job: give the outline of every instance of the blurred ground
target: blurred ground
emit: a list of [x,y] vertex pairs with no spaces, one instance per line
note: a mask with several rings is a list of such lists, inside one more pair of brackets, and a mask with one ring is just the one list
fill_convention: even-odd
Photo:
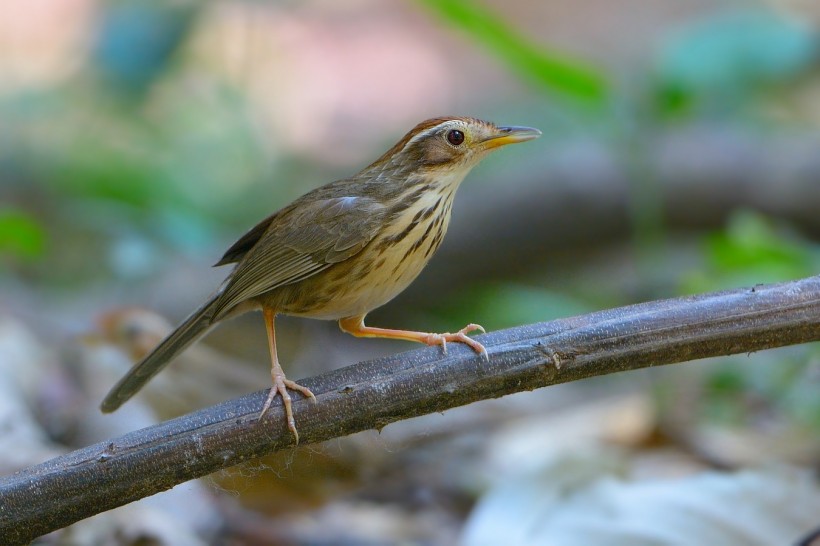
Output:
[[[491,330],[635,301],[809,276],[820,271],[819,11],[813,2],[541,1],[269,2],[227,1],[158,3],[139,0],[7,0],[0,21],[0,307],[1,421],[8,434],[0,446],[0,468],[6,473],[77,447],[268,385],[267,354],[261,318],[252,314],[225,325],[162,373],[145,396],[107,417],[96,406],[137,350],[197,305],[228,272],[209,268],[231,242],[260,219],[313,186],[356,172],[422,119],[451,112],[541,128],[545,135],[534,145],[506,151],[477,168],[458,195],[449,235],[430,266],[407,292],[371,316],[370,324],[438,331],[475,320]],[[656,528],[678,529],[678,538],[716,515],[711,544],[748,544],[752,522],[764,522],[782,544],[794,542],[813,525],[801,510],[817,502],[820,352],[814,345],[586,381],[473,405],[267,458],[90,520],[43,540],[49,543],[294,544],[478,544],[506,528],[531,529],[511,544],[566,544],[602,526],[612,533],[596,542],[686,544]],[[344,336],[334,324],[284,319],[279,332],[286,371],[294,379],[410,346]],[[635,529],[630,514],[612,511],[624,498],[674,513],[677,501],[693,507],[691,521],[648,518],[650,529]],[[759,507],[775,494],[802,500]],[[725,517],[713,503],[743,507]],[[572,513],[573,501],[591,509]]]

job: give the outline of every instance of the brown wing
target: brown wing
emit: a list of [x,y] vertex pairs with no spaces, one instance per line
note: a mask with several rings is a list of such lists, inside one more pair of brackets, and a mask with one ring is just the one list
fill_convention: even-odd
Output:
[[[269,219],[267,228],[245,252],[244,256],[228,280],[217,304],[216,317],[240,303],[281,286],[297,282],[318,273],[334,264],[345,260],[362,250],[377,233],[386,212],[386,207],[367,197],[338,197],[296,204],[279,212]],[[244,237],[249,238],[243,245],[248,245],[253,233],[261,224]],[[240,246],[241,239],[232,248]]]
[[237,262],[241,261],[246,254],[262,237],[276,217],[281,212],[277,212],[261,221],[239,239],[227,250],[219,261],[213,266],[215,267]]

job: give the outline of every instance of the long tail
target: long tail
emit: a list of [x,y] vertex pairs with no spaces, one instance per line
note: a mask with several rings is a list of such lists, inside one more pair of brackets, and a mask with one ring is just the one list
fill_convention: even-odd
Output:
[[179,326],[170,334],[149,354],[131,368],[128,372],[111,390],[101,404],[101,410],[106,413],[113,412],[140,390],[145,384],[168,364],[173,358],[206,333],[213,324],[212,320],[216,306],[217,297],[214,297],[194,312]]

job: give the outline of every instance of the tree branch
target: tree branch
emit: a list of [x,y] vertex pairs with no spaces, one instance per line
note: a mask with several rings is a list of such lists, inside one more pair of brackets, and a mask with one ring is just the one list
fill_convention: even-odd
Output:
[[[787,283],[652,302],[490,333],[480,337],[490,353],[489,363],[466,347],[451,343],[445,356],[439,348],[424,348],[386,358],[361,363],[302,381],[318,396],[316,405],[300,398],[293,405],[303,443],[318,442],[488,398],[614,372],[820,340],[820,276]],[[285,425],[279,398],[261,423],[257,419],[266,391],[261,391],[62,456],[0,480],[0,534],[6,543],[25,543],[42,534],[90,516],[170,488],[189,480],[292,445],[292,438]]]

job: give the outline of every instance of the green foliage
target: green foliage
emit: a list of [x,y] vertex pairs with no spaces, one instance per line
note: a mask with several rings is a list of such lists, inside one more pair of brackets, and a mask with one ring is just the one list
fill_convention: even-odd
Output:
[[699,421],[734,426],[754,427],[763,422],[793,423],[798,426],[820,428],[820,398],[816,397],[817,381],[813,377],[817,372],[817,362],[820,352],[816,346],[794,347],[774,359],[758,358],[755,363],[744,357],[734,357],[728,358],[704,377],[701,404],[697,412]]
[[447,300],[447,308],[437,310],[437,315],[442,319],[442,328],[452,327],[453,323],[481,317],[482,325],[490,330],[549,320],[556,318],[576,315],[593,310],[592,306],[573,297],[533,286],[527,286],[510,282],[473,285],[459,292],[455,297]]
[[39,222],[32,216],[20,210],[12,208],[0,209],[0,256],[7,255],[13,258],[29,260],[40,258],[44,253],[46,246],[46,234]]
[[704,267],[684,277],[683,293],[698,292],[733,287],[790,280],[815,274],[820,268],[820,247],[758,213],[742,209],[732,215],[725,230],[706,236],[702,245],[705,261]]
[[801,25],[796,20],[783,18],[770,11],[755,9],[744,9],[721,13],[688,26],[667,41],[658,60],[657,75],[661,105],[665,111],[682,111],[698,106],[711,106],[711,112],[734,110],[763,86],[790,80],[810,70],[817,58],[817,40],[811,29]]
[[600,71],[580,61],[533,44],[519,32],[504,22],[503,17],[478,3],[470,0],[417,0],[438,15],[442,19],[454,27],[465,32],[498,56],[506,65],[553,92],[557,92],[565,96],[600,105],[605,102],[608,92],[607,80]]
[[[4,166],[0,183],[0,202],[5,194],[13,196],[15,202],[37,203],[38,210],[43,210],[42,229],[60,239],[47,253],[49,264],[31,268],[39,282],[63,284],[58,275],[87,283],[118,272],[111,270],[112,256],[123,255],[122,248],[132,248],[138,239],[142,252],[128,254],[153,264],[166,252],[196,256],[206,251],[209,259],[215,259],[214,241],[236,235],[263,216],[290,191],[286,183],[300,181],[300,177],[275,177],[284,182],[279,186],[271,183],[269,157],[255,137],[251,118],[244,114],[245,103],[236,93],[224,88],[209,94],[190,94],[186,87],[173,83],[155,90],[144,109],[134,109],[133,103],[112,99],[105,86],[81,82],[54,93],[35,93],[1,98],[0,111],[7,122],[1,137],[7,145],[0,154]],[[81,252],[94,252],[95,260],[76,259]],[[128,272],[145,271],[147,266],[131,263]],[[165,76],[172,80],[182,76],[171,72]]]
[[132,130],[118,134],[118,141],[113,143],[106,140],[104,135],[96,134],[81,135],[66,144],[65,152],[54,158],[53,166],[58,172],[48,178],[48,182],[54,185],[55,192],[68,194],[80,199],[108,200],[138,207],[148,207],[157,202],[174,200],[174,188],[163,180],[159,166],[152,160],[153,154],[150,146],[143,147],[144,142],[138,142]]

